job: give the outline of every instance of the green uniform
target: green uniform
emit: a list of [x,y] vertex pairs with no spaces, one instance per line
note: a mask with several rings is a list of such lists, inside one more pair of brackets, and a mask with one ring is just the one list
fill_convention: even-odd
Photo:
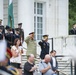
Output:
[[[20,39],[22,42],[23,44],[24,40],[24,30],[20,28],[18,28],[19,32]],[[21,39],[22,37],[22,41]]]
[[35,40],[32,40],[29,35],[28,37],[26,37],[25,41],[27,44],[27,50],[26,55],[33,54],[36,56],[36,44]]

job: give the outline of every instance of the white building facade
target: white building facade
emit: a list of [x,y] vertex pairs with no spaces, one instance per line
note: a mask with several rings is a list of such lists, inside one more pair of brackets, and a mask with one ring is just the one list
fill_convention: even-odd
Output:
[[[24,30],[25,38],[30,32],[35,31],[35,37],[37,41],[42,39],[42,35],[44,34],[48,34],[49,36],[49,38],[63,36],[67,36],[68,34],[68,27],[69,29],[68,24],[68,8],[69,0],[13,0],[13,6],[14,16],[14,20],[15,24],[14,22],[15,27],[17,27],[18,23],[23,23],[22,27]],[[8,23],[7,24],[8,20],[8,0],[0,0],[0,18],[3,19],[3,24],[5,27]]]

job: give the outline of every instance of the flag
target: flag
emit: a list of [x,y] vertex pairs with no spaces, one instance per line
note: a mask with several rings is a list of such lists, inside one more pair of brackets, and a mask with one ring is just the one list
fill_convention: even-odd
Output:
[[8,13],[8,26],[11,26],[9,27],[14,28],[14,22],[13,9],[13,0],[9,0]]

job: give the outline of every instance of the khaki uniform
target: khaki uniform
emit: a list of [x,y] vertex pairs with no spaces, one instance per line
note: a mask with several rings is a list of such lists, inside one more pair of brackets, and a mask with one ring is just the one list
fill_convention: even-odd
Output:
[[30,36],[29,36],[27,37],[26,37],[25,41],[27,44],[27,50],[26,55],[33,54],[36,56],[36,45],[37,47],[35,40],[31,40]]

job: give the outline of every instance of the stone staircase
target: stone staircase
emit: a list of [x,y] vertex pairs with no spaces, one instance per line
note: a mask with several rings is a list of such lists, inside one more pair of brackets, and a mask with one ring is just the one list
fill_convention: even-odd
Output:
[[[60,72],[59,75],[71,75],[71,61],[69,60],[63,60],[63,58],[61,59],[57,58],[58,64],[58,68]],[[73,71],[73,75],[74,75],[74,63],[72,63],[73,67],[72,65]],[[63,73],[65,74],[62,74]]]
[[[63,58],[57,58],[58,64],[58,70],[60,71],[59,74],[60,75],[71,75],[71,69],[70,60],[66,60],[65,57],[63,61]],[[26,55],[22,55],[22,67],[24,67],[24,63],[28,60],[27,59]],[[38,59],[37,57],[35,62],[38,66],[38,64],[40,60],[39,56]],[[73,75],[74,75],[74,63],[73,65]]]

